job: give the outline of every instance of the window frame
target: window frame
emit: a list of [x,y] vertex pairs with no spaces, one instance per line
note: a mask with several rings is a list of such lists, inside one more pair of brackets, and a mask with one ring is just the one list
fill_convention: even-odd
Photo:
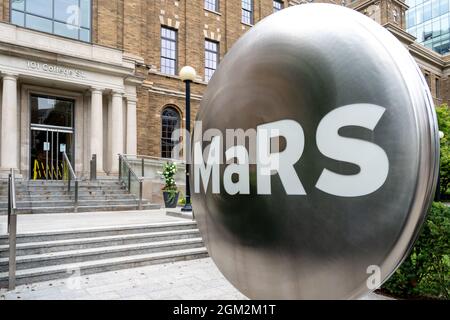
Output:
[[[241,23],[248,25],[253,25],[254,23],[254,0],[247,0],[250,1],[250,6],[251,8],[249,12],[249,10],[244,8],[244,1],[247,1],[245,0],[241,0]],[[244,20],[244,12],[246,12],[250,13],[250,20],[249,22],[245,21]]]
[[[178,120],[178,127],[173,127],[173,130],[179,129],[181,130],[182,128],[182,117],[181,113],[177,107],[176,105],[170,104],[166,104],[162,109],[160,114],[161,116],[161,123],[160,146],[160,152],[161,158],[168,159],[174,159],[172,156],[173,149],[176,145],[177,144],[170,139],[172,138],[163,137],[164,127],[164,119],[170,118],[166,116],[164,116],[164,112],[169,109],[173,111],[177,114]],[[166,152],[163,147],[167,146],[167,142],[169,146],[172,145],[172,149],[170,151],[170,157],[165,157],[165,152]],[[182,142],[181,141],[181,135],[180,135],[178,143]],[[173,131],[172,132],[171,136],[173,133]]]
[[[52,9],[51,7],[52,14],[52,18],[50,18],[33,13],[27,12],[26,9],[28,0],[24,0],[24,10],[13,9],[12,2],[14,0],[9,0],[9,23],[13,25],[18,27],[23,28],[34,31],[52,35],[63,38],[92,44],[93,42],[93,0],[89,0],[89,28],[83,27],[80,25],[78,26],[69,24],[64,21],[54,18],[55,14],[55,0],[51,0],[52,2]],[[26,26],[26,17],[27,15],[51,21],[52,27],[52,32],[43,31],[32,28]],[[72,26],[78,28],[78,38],[70,37],[58,34],[54,32],[55,28],[54,26],[55,22],[58,23]],[[12,22],[12,15],[13,11],[21,13],[24,15],[24,22],[23,26],[16,24]],[[88,30],[89,32],[89,41],[84,40],[80,39],[80,35],[81,29]],[[80,1],[82,0],[78,0],[78,6],[80,9]]]
[[[178,30],[174,28],[169,27],[165,25],[161,25],[160,32],[160,72],[165,75],[174,76],[178,75]],[[163,40],[169,41],[175,43],[175,59],[170,58],[162,55],[162,48],[163,50],[162,44]],[[174,61],[174,74],[163,72],[162,67],[162,58]],[[168,38],[162,36],[162,29],[166,29],[174,32],[175,34],[175,39]]]
[[[218,66],[220,61],[220,42],[214,40],[208,39],[210,38],[205,38],[205,42],[204,40],[205,46],[204,51],[205,55],[204,68],[204,78],[205,82],[209,82],[212,77],[212,76],[217,69]],[[216,55],[216,69],[208,68],[206,65],[206,54],[207,52],[212,53]],[[213,51],[206,48],[206,44],[207,42],[214,43],[216,46],[216,51]],[[211,76],[208,80],[206,70],[214,70]]]
[[[274,0],[272,1],[273,3],[273,13],[275,13],[284,9],[284,2],[281,0]],[[278,3],[280,6],[280,8],[276,8],[275,5],[275,3]]]
[[214,2],[215,9],[211,9],[207,7],[207,1],[209,0],[204,0],[204,9],[210,11],[218,13],[220,12],[220,0],[213,0]]

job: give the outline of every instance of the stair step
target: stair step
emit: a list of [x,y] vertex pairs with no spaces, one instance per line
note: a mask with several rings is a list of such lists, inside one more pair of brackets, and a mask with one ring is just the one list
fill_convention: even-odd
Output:
[[[68,181],[55,180],[55,181],[38,180],[26,181],[17,181],[16,190],[16,195],[18,211],[19,214],[38,214],[61,213],[70,213],[75,211],[73,201],[75,195],[74,182],[69,192],[68,187]],[[79,181],[78,196],[79,201],[77,211],[79,212],[112,211],[126,211],[139,209],[139,203],[134,194],[129,192],[115,176],[111,178],[94,181],[87,180]],[[5,179],[0,182],[0,215],[7,215],[8,199],[7,200],[8,186]],[[143,199],[141,209],[147,210],[154,209],[159,209],[160,205],[150,203],[147,199]]]
[[[132,244],[155,241],[159,241],[194,238],[200,236],[199,229],[183,229],[181,230],[175,230],[154,232],[131,234],[117,235],[97,237],[84,238],[49,241],[22,243],[17,244],[16,249],[17,256],[32,255],[63,251],[76,250],[103,247],[108,245],[110,246]],[[9,250],[8,245],[0,245],[0,258],[7,258],[9,254]]]
[[[70,277],[71,274],[82,275],[115,270],[126,268],[137,267],[154,264],[165,263],[177,261],[194,259],[207,257],[207,250],[203,247],[198,248],[194,248],[153,253],[105,259],[60,265],[42,267],[30,269],[17,270],[16,275],[16,282],[18,285],[22,284]],[[0,275],[0,286],[6,286],[8,279],[8,273],[3,271]]]
[[[16,266],[17,270],[31,269],[45,266],[60,265],[72,263],[80,263],[88,261],[107,259],[133,255],[139,255],[157,252],[177,250],[190,248],[203,247],[203,243],[201,238],[193,238],[189,239],[170,240],[145,243],[122,245],[83,249],[40,254],[23,256],[16,257]],[[0,272],[4,272],[8,271],[8,264],[9,258],[0,258]]]
[[[26,207],[18,208],[18,214],[50,214],[67,213],[74,212],[74,206],[63,206],[61,207]],[[137,204],[121,205],[95,206],[94,205],[86,206],[79,206],[76,212],[90,212],[113,211],[123,211],[138,210],[138,205]],[[161,206],[157,204],[147,203],[142,203],[142,210],[151,210],[160,209]],[[7,213],[6,209],[2,210],[4,211],[0,211],[0,215],[6,215]]]
[[[58,207],[73,206],[74,201],[70,199],[66,200],[59,200],[27,201],[17,201],[17,205],[18,209],[25,208],[53,207]],[[81,206],[110,205],[123,205],[130,204],[137,205],[138,201],[134,198],[116,198],[114,199],[106,199],[108,200],[94,199],[92,200],[80,199],[77,205]],[[0,202],[0,208],[7,208],[8,203]],[[143,200],[143,202],[147,202],[147,200]]]
[[[91,238],[109,236],[114,236],[130,234],[140,234],[144,233],[168,231],[183,230],[188,230],[196,229],[198,225],[193,221],[176,221],[174,222],[169,222],[146,224],[142,224],[122,226],[115,226],[91,228],[74,229],[66,230],[57,230],[49,232],[27,233],[19,233],[17,236],[17,244],[35,242],[57,241],[61,240],[76,239]],[[0,245],[8,245],[8,235],[0,235]]]
[[[50,196],[54,197],[63,196],[69,196],[74,197],[74,190],[73,190],[69,192],[66,190],[53,191],[43,192],[44,191],[38,192],[28,192],[24,193],[16,192],[16,197],[20,199],[30,197],[45,197]],[[101,190],[93,191],[87,191],[79,190],[78,194],[81,196],[113,196],[128,195],[132,195],[128,191],[124,190],[114,191]],[[7,200],[7,196],[3,195],[3,199]]]

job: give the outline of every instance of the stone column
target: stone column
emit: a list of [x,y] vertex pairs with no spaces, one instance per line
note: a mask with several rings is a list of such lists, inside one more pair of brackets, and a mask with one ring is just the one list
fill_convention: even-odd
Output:
[[111,114],[112,112],[111,123],[111,155],[110,153],[111,161],[111,174],[117,174],[119,170],[118,155],[123,153],[124,132],[123,127],[123,94],[119,92],[113,92],[112,95]]
[[126,153],[132,155],[137,155],[137,118],[136,109],[137,101],[135,97],[127,97],[127,125],[126,148]]
[[2,114],[1,123],[2,121],[1,131],[1,157],[0,162],[2,170],[7,170],[11,168],[18,169],[18,138],[19,134],[18,121],[17,88],[17,75],[9,74],[3,74],[3,81],[2,104],[1,110]]
[[97,173],[104,173],[103,164],[103,109],[102,90],[98,88],[91,88],[91,107],[90,120],[91,124],[90,129],[90,141],[91,159],[92,154],[96,154],[97,158]]

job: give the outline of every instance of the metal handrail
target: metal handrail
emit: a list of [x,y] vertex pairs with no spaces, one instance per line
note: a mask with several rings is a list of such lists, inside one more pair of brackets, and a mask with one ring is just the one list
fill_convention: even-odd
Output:
[[75,186],[74,195],[74,212],[78,212],[78,189],[79,181],[72,166],[66,153],[67,152],[63,152],[63,160],[66,164],[69,170],[68,181],[68,192],[70,192],[71,188],[71,179],[75,180],[74,181]]
[[120,154],[119,155],[119,181],[123,180],[122,179],[122,163],[124,163],[128,170],[128,183],[127,188],[130,193],[131,191],[131,175],[133,175],[139,183],[138,206],[139,210],[142,210],[143,190],[143,185],[144,177],[142,176],[140,177],[135,173],[130,164],[124,155]]
[[185,164],[185,161],[181,159],[167,158],[163,158],[145,155],[127,154],[126,154],[121,155],[125,158],[130,157],[136,157],[137,159],[142,158],[140,159],[157,160],[164,160],[166,163],[167,161],[169,162]]
[[14,290],[16,283],[16,247],[17,225],[17,218],[16,211],[17,207],[16,202],[15,176],[15,173],[12,168],[8,178],[8,223],[9,245],[9,273],[8,286],[9,290]]

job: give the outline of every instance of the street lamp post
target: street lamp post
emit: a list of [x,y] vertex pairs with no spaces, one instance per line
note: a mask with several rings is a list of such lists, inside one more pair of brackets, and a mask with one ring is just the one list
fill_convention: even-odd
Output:
[[186,139],[185,137],[186,145],[185,153],[186,163],[186,183],[185,181],[186,189],[186,199],[185,204],[181,211],[186,212],[191,212],[192,210],[191,200],[190,193],[190,182],[189,178],[190,172],[190,144],[190,86],[193,80],[194,81],[196,77],[196,73],[195,69],[189,66],[184,66],[180,71],[180,76],[186,86],[186,94],[185,92],[186,99],[186,103],[185,112],[186,122],[185,126],[186,130]]

